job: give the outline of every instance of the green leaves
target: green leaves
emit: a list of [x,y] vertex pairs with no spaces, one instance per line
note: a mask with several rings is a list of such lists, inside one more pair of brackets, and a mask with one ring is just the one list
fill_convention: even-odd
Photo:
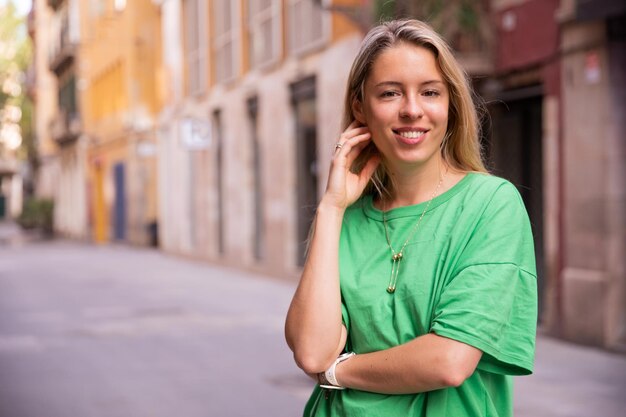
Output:
[[32,137],[30,118],[32,114],[32,104],[26,93],[25,82],[26,78],[25,74],[32,58],[32,48],[26,25],[26,17],[19,15],[15,6],[11,1],[0,6],[0,157],[2,157],[3,149],[14,151],[21,146],[18,156],[26,158]]

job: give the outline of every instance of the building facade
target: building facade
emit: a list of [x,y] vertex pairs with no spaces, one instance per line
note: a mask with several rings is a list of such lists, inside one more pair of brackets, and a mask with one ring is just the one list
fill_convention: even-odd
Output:
[[54,228],[56,233],[68,237],[83,239],[88,237],[86,195],[85,191],[86,167],[86,139],[82,133],[82,127],[77,88],[79,76],[79,63],[78,59],[80,40],[79,15],[79,0],[34,0],[31,12],[30,32],[34,47],[34,56],[32,66],[34,77],[31,95],[35,104],[34,124],[37,146],[37,170],[35,174],[35,190],[37,197],[54,199]]
[[87,169],[85,186],[91,238],[97,242],[129,242],[135,244],[155,244],[155,233],[157,217],[156,196],[156,156],[154,122],[160,106],[160,98],[156,87],[159,74],[161,43],[159,10],[150,0],[122,1],[99,0],[81,3],[80,17],[81,25],[81,72],[78,91],[82,110],[83,130],[88,142],[86,148]]
[[560,330],[563,337],[585,343],[619,349],[626,348],[626,229],[626,95],[626,1],[580,0],[576,1],[562,1],[558,16],[562,33],[560,41],[561,58],[562,124],[565,147],[562,151],[563,165],[563,235],[564,239],[562,273],[560,280]]
[[626,252],[625,164],[624,95],[624,66],[626,2],[583,0],[496,0],[491,2],[496,31],[495,72],[483,94],[491,101],[490,111],[493,122],[493,134],[489,145],[494,173],[510,179],[520,190],[530,215],[535,239],[540,300],[540,319],[549,332],[578,342],[618,349],[626,348],[626,270],[622,254]]
[[82,118],[77,87],[80,76],[80,16],[80,2],[76,0],[47,0],[42,8],[47,6],[50,16],[47,28],[47,36],[40,41],[39,47],[43,49],[47,55],[47,66],[54,79],[55,110],[50,118],[44,123],[51,140],[54,144],[50,153],[45,159],[49,168],[42,172],[41,180],[49,183],[55,201],[54,220],[55,232],[70,237],[83,239],[88,237],[86,186],[86,153],[87,139],[82,130]]
[[39,196],[55,199],[54,227],[57,234],[101,242],[120,241],[141,244],[155,244],[157,211],[156,198],[156,155],[154,121],[161,103],[157,89],[161,48],[159,9],[150,1],[95,0],[88,2],[76,0],[35,0],[33,4],[33,25],[32,35],[35,46],[35,129],[37,137],[39,162],[36,191]]
[[[318,2],[310,0],[227,1],[223,0],[164,0],[157,2],[161,6],[165,81],[167,100],[159,119],[160,199],[160,235],[162,247],[167,251],[285,276],[295,276],[303,262],[306,239],[318,198],[322,193],[333,146],[339,133],[344,87],[351,62],[363,34],[346,18],[323,9]],[[343,5],[356,6],[361,2],[353,1]]]
[[51,23],[54,13],[53,9],[49,7],[47,0],[33,0],[30,24],[30,33],[33,43],[33,56],[34,78],[33,101],[35,105],[34,118],[34,125],[38,155],[38,168],[35,180],[35,190],[38,197],[54,198],[56,190],[55,186],[58,169],[58,162],[56,155],[58,150],[57,145],[52,138],[50,124],[58,110],[57,89],[57,80],[50,68],[50,62],[49,41],[52,37],[51,30]]

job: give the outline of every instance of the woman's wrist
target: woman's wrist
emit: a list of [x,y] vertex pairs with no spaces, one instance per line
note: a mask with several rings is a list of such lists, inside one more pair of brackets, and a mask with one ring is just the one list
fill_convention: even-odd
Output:
[[347,207],[343,207],[336,203],[331,201],[330,198],[322,197],[317,209],[318,213],[322,213],[326,214],[327,213],[333,215],[338,215],[342,217]]
[[337,389],[342,390],[346,388],[346,387],[339,379],[337,375],[338,368],[342,365],[342,363],[357,355],[353,352],[347,352],[340,355],[330,367],[324,372],[318,374],[318,379],[319,383],[323,388],[332,389]]

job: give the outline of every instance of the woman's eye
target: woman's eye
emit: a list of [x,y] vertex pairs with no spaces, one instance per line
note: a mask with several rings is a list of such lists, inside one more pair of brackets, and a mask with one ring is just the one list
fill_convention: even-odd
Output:
[[426,97],[436,97],[440,95],[440,93],[436,90],[428,90],[423,93]]
[[382,97],[384,98],[393,97],[399,94],[398,92],[394,91],[386,91],[382,93],[381,96]]

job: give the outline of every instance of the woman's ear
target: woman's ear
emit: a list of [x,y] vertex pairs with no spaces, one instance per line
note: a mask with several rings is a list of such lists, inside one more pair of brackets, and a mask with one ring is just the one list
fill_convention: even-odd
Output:
[[366,125],[363,110],[362,102],[358,99],[354,99],[352,103],[352,112],[354,117],[357,121],[363,125]]

